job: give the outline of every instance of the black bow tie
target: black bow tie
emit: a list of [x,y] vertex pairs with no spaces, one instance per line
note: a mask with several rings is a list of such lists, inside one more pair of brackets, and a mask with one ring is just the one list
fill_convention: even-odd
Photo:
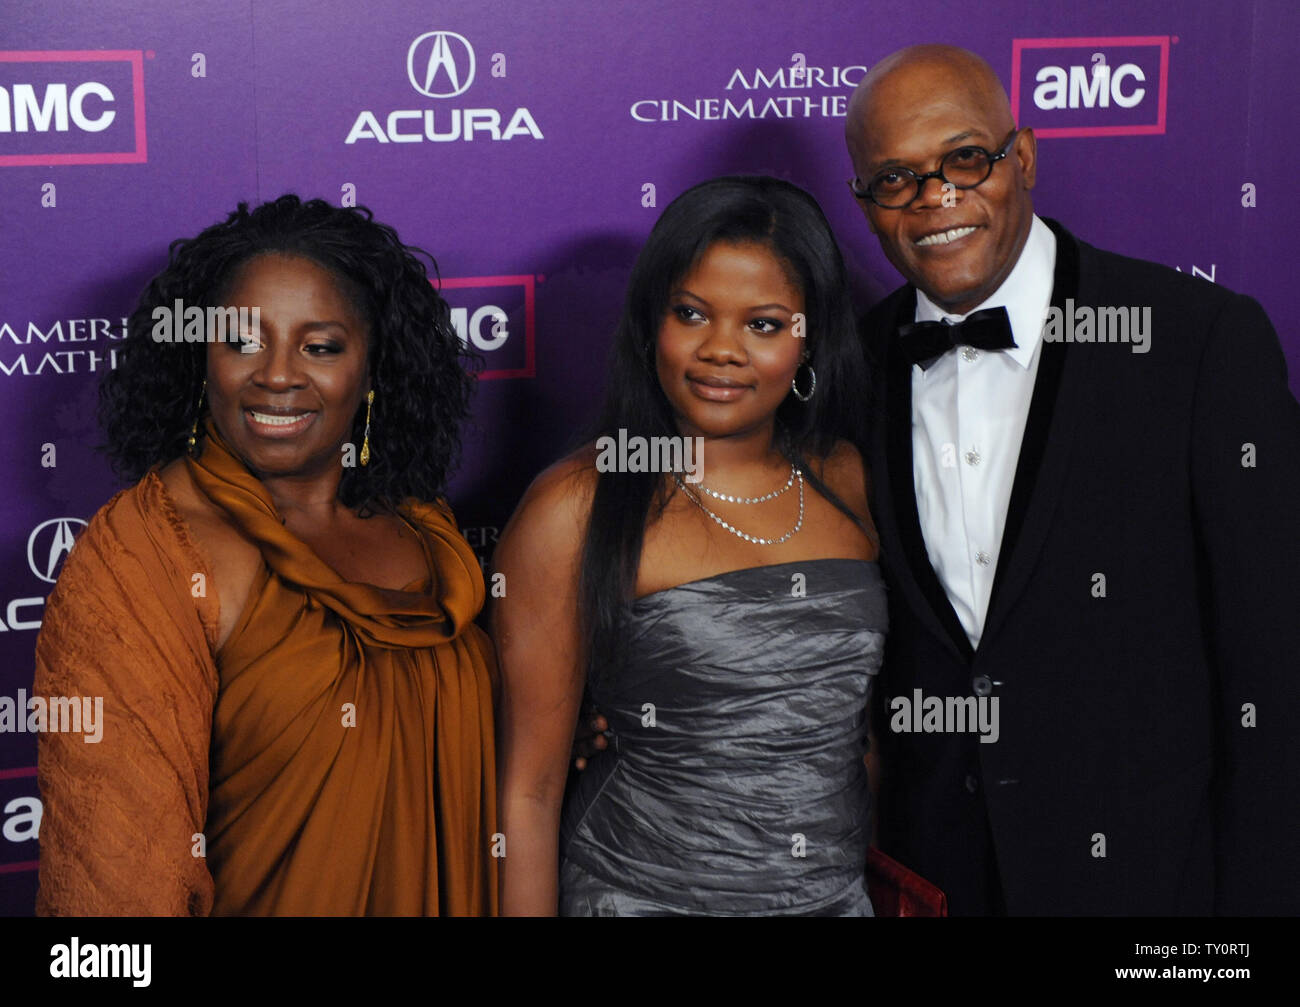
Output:
[[959,322],[925,321],[902,325],[899,330],[898,351],[901,357],[926,369],[939,357],[960,345],[967,345],[984,350],[999,350],[1018,347],[1013,338],[1008,314],[1004,306],[975,311]]

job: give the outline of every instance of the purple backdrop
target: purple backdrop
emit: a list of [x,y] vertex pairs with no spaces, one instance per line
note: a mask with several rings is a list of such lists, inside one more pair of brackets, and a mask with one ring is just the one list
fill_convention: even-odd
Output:
[[[0,209],[4,237],[0,287],[0,584],[0,697],[29,688],[40,609],[70,538],[116,488],[96,448],[95,393],[140,287],[164,262],[167,243],[221,219],[239,200],[260,201],[286,192],[361,203],[438,258],[458,319],[489,361],[451,503],[483,559],[530,477],[569,445],[599,394],[606,348],[632,258],[661,208],[687,185],[724,172],[772,172],[812,190],[835,225],[863,307],[898,284],[843,183],[852,172],[842,141],[844,101],[866,66],[902,44],[946,40],[976,50],[992,63],[1012,96],[1017,122],[1040,130],[1037,212],[1059,218],[1089,243],[1195,272],[1260,299],[1280,331],[1295,388],[1300,388],[1300,287],[1293,279],[1295,127],[1294,46],[1300,19],[1289,0],[1228,5],[1207,2],[1010,3],[740,2],[509,4],[507,9],[459,0],[439,4],[190,0],[182,5],[117,1],[5,12],[0,22]],[[32,911],[39,815],[33,735],[0,733],[0,914]],[[492,333],[493,309],[509,317],[504,341]],[[1042,87],[1064,80],[1058,101]]]

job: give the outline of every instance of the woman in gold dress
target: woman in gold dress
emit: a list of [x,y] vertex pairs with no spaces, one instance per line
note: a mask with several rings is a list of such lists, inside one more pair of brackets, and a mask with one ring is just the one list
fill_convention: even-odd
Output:
[[[103,697],[103,741],[87,745],[78,734],[43,734],[39,743],[39,782],[43,801],[38,912],[47,914],[470,915],[497,911],[493,704],[496,670],[490,643],[473,621],[485,600],[481,569],[442,498],[472,385],[449,316],[419,257],[367,212],[284,196],[173,245],[168,267],[151,282],[131,320],[127,351],[101,389],[101,414],[115,468],[136,483],[101,507],[77,543],[50,598],[37,647],[36,688],[41,695]],[[218,342],[209,307],[243,308],[241,330]],[[206,342],[186,341],[184,307],[204,308]],[[173,341],[162,341],[168,312],[175,312]]]

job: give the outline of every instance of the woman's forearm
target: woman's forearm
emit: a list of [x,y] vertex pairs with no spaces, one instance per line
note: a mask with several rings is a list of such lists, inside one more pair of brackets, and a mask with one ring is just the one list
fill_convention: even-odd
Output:
[[531,796],[507,785],[504,790],[501,808],[501,827],[505,837],[505,853],[501,877],[501,914],[507,916],[553,916],[557,913],[558,893],[558,838],[561,801],[559,796]]

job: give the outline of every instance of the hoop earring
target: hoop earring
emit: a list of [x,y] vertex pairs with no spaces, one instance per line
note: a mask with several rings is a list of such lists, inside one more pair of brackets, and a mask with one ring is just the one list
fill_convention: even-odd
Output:
[[807,394],[800,393],[797,384],[798,368],[796,371],[794,378],[792,378],[791,387],[793,394],[802,402],[809,402],[815,393],[816,383],[816,376],[815,371],[810,364],[806,362],[801,362],[800,366],[806,366],[810,375],[810,385]]
[[363,467],[368,465],[370,458],[370,451],[369,440],[371,416],[371,408],[375,395],[373,388],[367,395],[367,409],[363,439],[363,443],[360,455],[360,463]]
[[197,439],[197,427],[200,415],[201,417],[203,399],[206,389],[206,376],[203,380],[199,397],[196,405],[195,418],[188,439],[188,452],[193,455]]

